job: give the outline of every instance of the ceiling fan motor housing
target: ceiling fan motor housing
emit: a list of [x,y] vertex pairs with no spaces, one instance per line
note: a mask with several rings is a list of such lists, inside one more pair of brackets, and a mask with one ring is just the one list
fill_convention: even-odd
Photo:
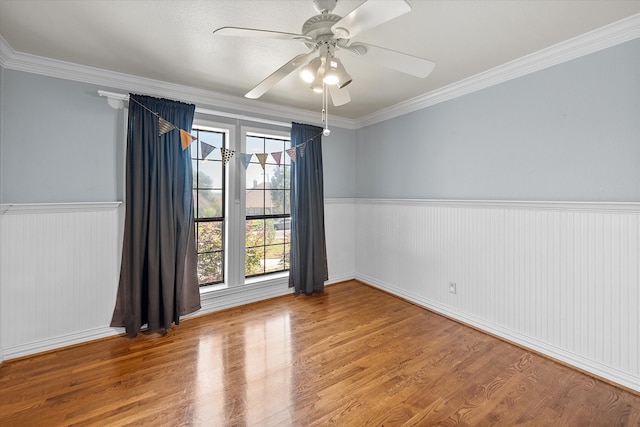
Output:
[[312,48],[323,42],[327,42],[334,39],[334,37],[331,28],[335,23],[342,19],[340,16],[327,13],[316,15],[308,19],[303,25],[302,30],[302,34],[313,39],[313,42],[304,42],[308,47]]

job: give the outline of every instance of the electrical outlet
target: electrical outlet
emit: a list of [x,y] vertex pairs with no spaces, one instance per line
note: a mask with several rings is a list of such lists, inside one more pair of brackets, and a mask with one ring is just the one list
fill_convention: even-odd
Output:
[[449,285],[449,292],[453,294],[456,294],[457,290],[457,287],[455,282],[450,282]]

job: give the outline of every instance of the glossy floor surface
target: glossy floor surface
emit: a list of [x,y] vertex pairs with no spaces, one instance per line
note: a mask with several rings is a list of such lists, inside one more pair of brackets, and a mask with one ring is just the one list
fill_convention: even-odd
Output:
[[324,294],[311,296],[287,296],[184,321],[164,336],[141,334],[134,338],[115,337],[20,360],[4,362],[0,367],[0,426],[125,425],[174,426],[298,426],[317,425],[358,426],[362,425],[481,426],[636,426],[640,425],[640,397],[440,316],[355,281],[329,286]]

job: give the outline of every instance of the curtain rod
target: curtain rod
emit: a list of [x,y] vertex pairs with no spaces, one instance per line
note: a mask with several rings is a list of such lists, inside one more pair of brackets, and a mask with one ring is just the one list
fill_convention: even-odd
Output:
[[[216,110],[201,108],[196,106],[195,111],[197,113],[208,115],[230,118],[278,126],[291,128],[291,123],[287,123],[254,117],[230,113]],[[115,109],[120,109],[124,107],[124,102],[129,100],[129,96],[130,95],[100,90],[98,91],[99,96],[108,97],[107,101],[110,106]]]

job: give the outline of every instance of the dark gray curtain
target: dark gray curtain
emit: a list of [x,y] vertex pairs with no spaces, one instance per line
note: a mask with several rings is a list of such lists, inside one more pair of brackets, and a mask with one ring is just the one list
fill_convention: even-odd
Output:
[[[190,149],[182,150],[179,129],[191,132],[195,106],[174,101],[130,94],[126,170],[126,209],[120,280],[111,326],[124,327],[128,335],[136,335],[144,324],[148,325],[147,332],[163,332],[170,328],[172,323],[178,324],[180,316],[200,309],[194,227],[194,219],[192,187],[192,169]],[[155,113],[178,128],[159,136],[159,121]]]
[[289,286],[294,288],[295,295],[302,293],[309,295],[315,292],[322,292],[324,288],[324,283],[328,278],[324,216],[322,144],[322,128],[314,126],[292,123],[291,138],[292,147],[298,146],[296,158],[291,165],[291,237]]

